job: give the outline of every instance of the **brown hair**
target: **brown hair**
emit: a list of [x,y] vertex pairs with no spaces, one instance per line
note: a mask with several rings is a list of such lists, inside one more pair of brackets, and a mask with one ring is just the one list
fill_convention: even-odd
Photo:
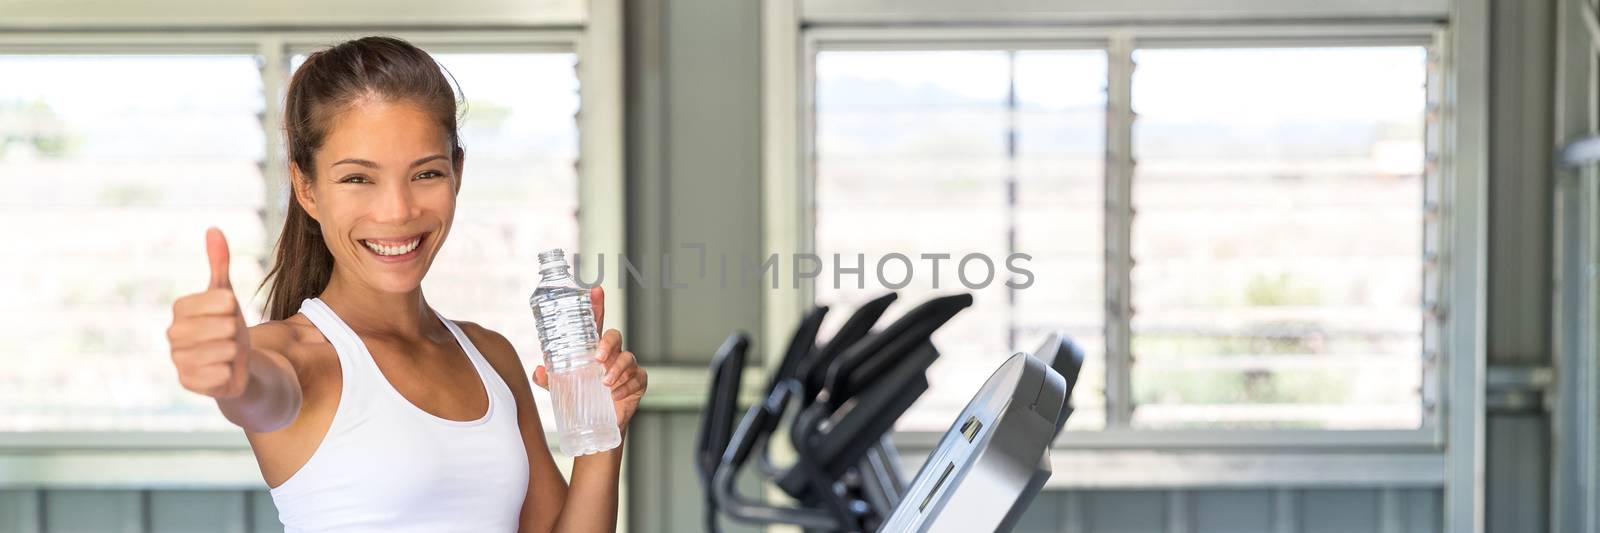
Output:
[[[449,137],[455,162],[462,156],[458,126],[458,94],[447,73],[428,53],[402,39],[374,36],[347,41],[310,54],[293,75],[288,85],[283,119],[289,166],[299,169],[306,181],[315,181],[314,154],[324,143],[331,118],[353,101],[364,97],[413,102],[434,115]],[[322,293],[332,275],[334,260],[323,239],[319,222],[311,217],[296,200],[291,183],[284,222],[272,265],[261,287],[269,286],[265,312],[269,320],[283,320],[296,313],[302,300]]]

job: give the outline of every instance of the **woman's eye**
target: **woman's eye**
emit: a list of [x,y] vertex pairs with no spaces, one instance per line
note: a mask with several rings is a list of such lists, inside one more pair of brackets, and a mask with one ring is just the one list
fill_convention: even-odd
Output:
[[427,171],[418,175],[416,179],[428,179],[444,177],[442,173],[435,171]]
[[357,175],[353,175],[342,178],[338,183],[369,183],[370,181],[364,176]]

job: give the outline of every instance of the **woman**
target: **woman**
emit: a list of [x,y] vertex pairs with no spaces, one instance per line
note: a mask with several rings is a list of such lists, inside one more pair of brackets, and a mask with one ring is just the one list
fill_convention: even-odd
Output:
[[[177,300],[168,334],[180,382],[189,390],[212,397],[228,420],[244,429],[287,531],[614,531],[621,449],[577,457],[569,488],[551,457],[527,376],[513,347],[502,335],[472,323],[446,320],[429,307],[419,286],[450,231],[465,158],[458,139],[456,95],[432,57],[398,38],[369,37],[343,43],[310,55],[289,83],[284,116],[292,183],[288,212],[269,275],[268,322],[246,328],[228,278],[228,249],[220,230],[207,231],[211,273],[210,289]],[[614,328],[601,335],[597,356],[604,366],[623,433],[646,387],[647,377]],[[592,291],[595,319],[603,325],[605,295],[597,288]],[[548,387],[543,366],[533,373],[533,382]]]

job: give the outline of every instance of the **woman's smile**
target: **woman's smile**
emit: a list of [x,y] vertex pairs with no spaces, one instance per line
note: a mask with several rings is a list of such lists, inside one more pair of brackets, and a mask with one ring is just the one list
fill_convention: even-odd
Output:
[[370,238],[358,240],[363,246],[377,261],[387,263],[401,263],[413,260],[421,255],[422,244],[432,232],[425,232],[408,236],[388,238]]

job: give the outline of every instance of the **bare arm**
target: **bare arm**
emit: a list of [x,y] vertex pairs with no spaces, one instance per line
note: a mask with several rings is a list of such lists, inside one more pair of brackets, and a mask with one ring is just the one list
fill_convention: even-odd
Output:
[[229,254],[226,242],[220,231],[213,229],[207,233],[207,249],[211,270],[211,279],[207,290],[180,298],[174,303],[172,324],[167,332],[173,362],[181,384],[188,390],[214,398],[227,419],[247,431],[268,432],[287,426],[298,414],[302,399],[300,384],[293,368],[277,348],[286,340],[282,332],[269,327],[246,328],[241,310],[228,277]]
[[[558,532],[580,532],[615,531],[617,522],[620,472],[623,454],[623,445],[607,451],[581,456],[574,460],[571,485],[567,499],[554,530]],[[626,431],[624,427],[622,434],[626,444]]]
[[295,371],[286,357],[277,351],[263,348],[253,348],[245,355],[248,359],[246,366],[248,375],[243,392],[238,396],[231,398],[217,398],[217,403],[225,418],[249,432],[271,432],[288,426],[298,416],[303,400],[302,389]]
[[[517,401],[520,428],[528,456],[530,470],[528,492],[523,506],[520,531],[526,533],[563,532],[614,532],[617,524],[620,473],[623,451],[621,446],[608,451],[575,458],[570,486],[563,478],[554,462],[532,394],[532,388],[526,372],[509,341],[495,332],[472,325],[466,329],[470,337],[485,339],[475,345],[492,347],[484,353],[512,389]],[[620,428],[626,443],[626,428],[646,388],[647,376],[631,353],[621,351],[621,333],[610,329],[602,338],[597,348],[599,361],[607,368],[606,379],[612,390]],[[542,388],[546,383],[545,371],[541,366],[532,376]]]
[[[607,369],[601,381],[611,389],[613,403],[623,442],[613,449],[576,458],[573,467],[571,487],[554,531],[574,532],[615,531],[618,507],[620,472],[628,425],[647,387],[647,374],[638,364],[635,355],[622,349],[622,337],[620,331],[613,329],[604,331],[596,347],[596,359]],[[590,292],[597,329],[605,323],[605,296],[602,289],[595,287]],[[534,373],[534,382],[548,389],[548,375],[541,365]]]

